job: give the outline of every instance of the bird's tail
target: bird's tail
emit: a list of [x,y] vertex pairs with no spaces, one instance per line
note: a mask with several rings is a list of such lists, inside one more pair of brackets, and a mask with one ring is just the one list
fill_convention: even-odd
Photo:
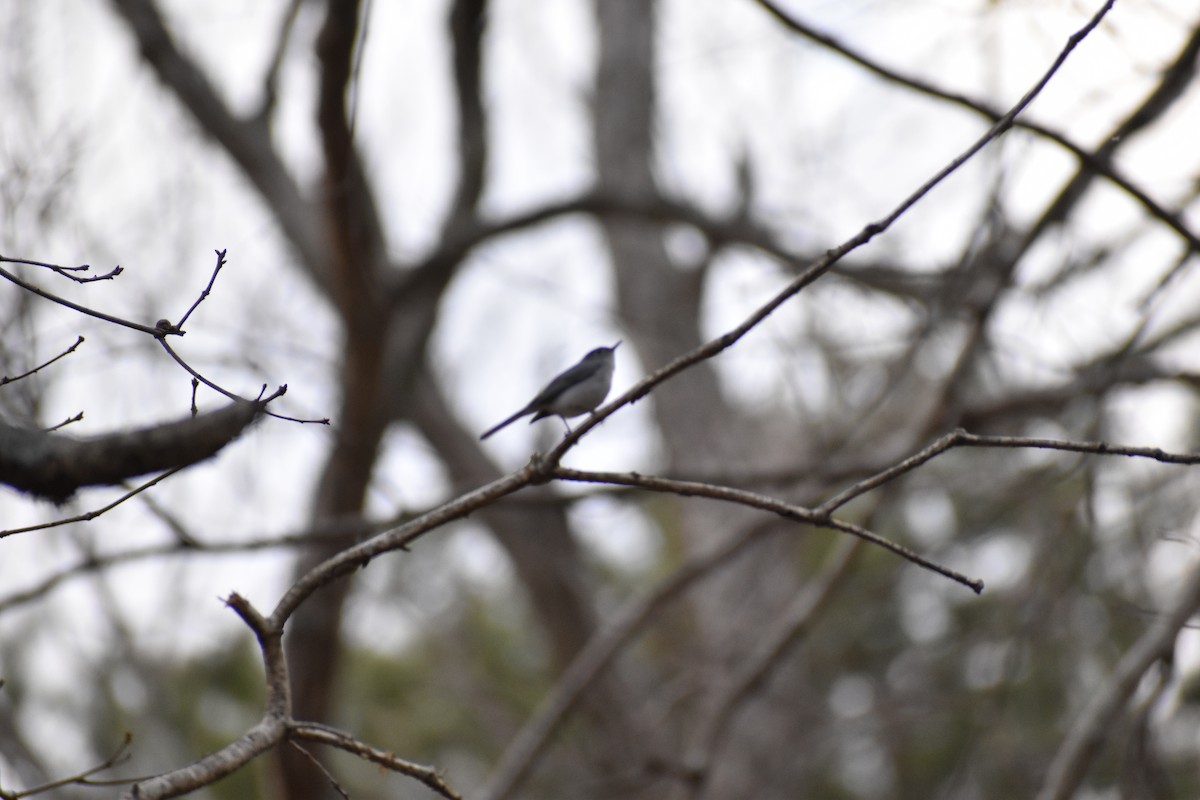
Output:
[[480,440],[484,440],[510,424],[531,412],[530,408],[524,408],[503,421],[499,423],[485,432],[480,436]]

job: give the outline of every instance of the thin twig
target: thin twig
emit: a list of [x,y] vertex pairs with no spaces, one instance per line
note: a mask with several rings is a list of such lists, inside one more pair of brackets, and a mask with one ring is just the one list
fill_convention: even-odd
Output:
[[[160,337],[157,341],[174,361],[192,376],[193,384],[198,381],[213,390],[234,401],[251,402],[259,404],[263,413],[269,416],[283,420],[307,424],[330,424],[329,418],[311,419],[301,419],[275,413],[269,410],[265,405],[287,393],[287,384],[279,385],[274,392],[268,396],[264,397],[266,387],[264,386],[255,400],[250,400],[222,387],[205,377],[192,367],[170,346],[165,339]],[[195,400],[193,394],[193,415],[195,412]]]
[[790,520],[849,534],[885,549],[917,565],[942,575],[973,590],[977,594],[984,590],[983,580],[968,577],[946,565],[933,561],[898,543],[859,525],[832,517],[829,513],[795,504],[746,490],[717,485],[647,476],[636,473],[591,472],[560,467],[554,471],[554,477],[562,480],[635,486],[652,491],[688,496],[698,496],[764,510]]
[[462,796],[447,784],[435,768],[415,763],[398,757],[392,753],[383,751],[365,744],[349,734],[320,723],[294,721],[289,724],[289,736],[338,748],[391,771],[416,779],[436,793],[450,800],[462,800]]
[[114,501],[100,508],[71,517],[21,528],[17,528],[0,531],[0,539],[13,535],[51,528],[79,522],[88,522],[98,517],[169,477],[191,465],[185,464],[165,471],[148,481],[129,491]]
[[123,268],[119,265],[107,273],[82,277],[76,274],[90,271],[91,267],[87,264],[70,267],[44,262],[26,259],[0,256],[0,262],[21,264],[46,268],[68,279],[81,284],[113,279],[123,273]]
[[[201,375],[183,360],[166,341],[167,336],[183,336],[187,332],[182,329],[183,323],[210,292],[217,275],[224,263],[225,250],[217,250],[218,262],[207,286],[177,324],[161,318],[153,327],[108,314],[67,300],[26,281],[0,267],[0,276],[5,278],[32,293],[80,313],[114,324],[147,334],[155,338],[172,358],[196,380],[232,400],[245,400]],[[274,413],[263,407],[263,413],[273,417],[292,422],[315,424],[329,424],[329,419],[300,419]],[[286,392],[286,384],[279,387],[275,393],[264,399],[260,397],[259,402],[265,405]],[[0,260],[55,268],[55,265],[18,259],[5,258],[0,255]]]
[[[1001,114],[986,102],[943,89],[927,81],[907,75],[884,65],[832,36],[815,29],[769,0],[755,0],[761,6],[786,28],[813,41],[886,80],[928,96],[954,104],[996,122],[1002,118]],[[1058,145],[1075,156],[1083,167],[1107,179],[1144,207],[1149,214],[1165,224],[1188,243],[1189,252],[1200,250],[1200,239],[1185,223],[1179,214],[1168,210],[1119,173],[1110,160],[1100,157],[1076,144],[1060,132],[1035,122],[1013,120],[1013,126],[1026,130]]]
[[0,261],[8,263],[21,264],[42,267],[60,273],[85,272],[90,270],[90,265],[85,264],[83,265],[68,267],[40,261],[13,257],[0,256]]
[[193,368],[166,343],[165,339],[160,338],[159,342],[172,359],[187,372],[191,375],[194,381],[199,381],[211,389],[223,395],[229,399],[236,401],[252,402],[220,386],[206,378]]
[[0,386],[17,381],[32,375],[72,353],[86,340],[81,334],[74,343],[61,353],[57,355],[45,362],[22,374],[12,377],[4,376],[0,377]]
[[217,257],[217,262],[207,285],[197,298],[175,325],[178,328],[182,328],[187,320],[196,309],[210,294],[218,274],[225,265],[226,250],[214,250]]
[[68,425],[82,421],[84,417],[84,412],[80,411],[76,415],[69,417],[58,423],[45,429],[46,433],[54,432],[60,430]]
[[132,734],[126,731],[122,742],[111,756],[100,764],[73,776],[56,780],[30,789],[12,792],[0,790],[0,800],[20,800],[67,786],[76,785],[88,785],[92,786],[111,785],[119,785],[131,783],[134,779],[124,779],[117,781],[94,781],[90,778],[97,774],[108,770],[128,760],[127,750],[132,742]]
[[955,429],[904,460],[854,484],[814,508],[814,512],[829,515],[852,500],[909,472],[952,449],[964,447],[1023,449],[1041,449],[1075,453],[1150,459],[1161,463],[1179,465],[1200,465],[1200,453],[1175,453],[1156,448],[1116,445],[1100,441],[1071,441],[1032,437],[972,434],[962,429]]
[[196,377],[192,377],[190,384],[191,384],[191,396],[190,411],[193,417],[197,416],[199,412],[197,401],[197,394],[200,382]]
[[318,771],[322,773],[334,791],[346,800],[350,800],[350,795],[342,788],[333,775],[315,756],[294,740],[289,742],[290,746],[303,755]]
[[1116,445],[1101,441],[1084,441],[1080,442],[1031,437],[971,434],[961,430],[955,432],[957,446],[1024,449],[1045,449],[1088,454],[1122,456],[1147,459],[1174,465],[1200,465],[1200,453],[1174,453],[1158,448]]
[[183,335],[183,331],[164,331],[158,328],[146,325],[111,315],[73,302],[45,290],[20,278],[7,270],[0,268],[0,276],[28,291],[45,299],[86,315],[159,338],[168,334]]
[[858,482],[817,506],[817,510],[826,513],[832,513],[854,499],[913,470],[955,446],[965,432],[960,429],[945,435],[917,453],[869,477]]
[[152,545],[100,556],[89,556],[44,577],[34,585],[0,597],[0,612],[38,600],[62,584],[91,573],[134,562],[181,555],[192,556],[197,554],[214,555],[240,554],[280,548],[299,548],[322,547],[345,541],[345,534],[321,528],[314,531],[240,541],[196,543],[181,541],[158,545]]

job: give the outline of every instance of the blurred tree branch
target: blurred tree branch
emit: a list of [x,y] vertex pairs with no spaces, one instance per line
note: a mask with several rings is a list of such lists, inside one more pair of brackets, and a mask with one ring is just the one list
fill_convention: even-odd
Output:
[[1051,763],[1037,798],[1041,800],[1066,800],[1074,795],[1080,786],[1093,759],[1111,732],[1115,721],[1134,693],[1147,671],[1160,662],[1170,665],[1174,659],[1175,642],[1181,631],[1200,610],[1200,569],[1193,568],[1175,595],[1175,602],[1157,617],[1133,646],[1127,650],[1103,685],[1090,694],[1090,699],[1071,728]]
[[[1193,31],[1173,63],[1163,70],[1163,76],[1158,86],[1138,109],[1108,137],[1104,138],[1097,151],[1090,151],[1072,141],[1063,134],[1037,122],[1023,119],[1013,121],[1013,126],[1036,134],[1059,145],[1078,159],[1082,169],[1069,183],[1049,210],[1029,232],[1028,237],[1032,241],[1053,224],[1062,222],[1096,176],[1104,177],[1137,201],[1153,217],[1162,222],[1188,243],[1190,251],[1200,250],[1200,239],[1185,223],[1179,213],[1169,211],[1117,171],[1113,163],[1114,152],[1132,134],[1144,128],[1168,109],[1181,95],[1195,71],[1200,51],[1200,26]],[[888,81],[974,112],[997,124],[1004,115],[986,102],[955,92],[947,91],[925,80],[903,74],[839,41],[834,37],[820,32],[794,14],[788,13],[771,0],[755,0],[773,17],[788,29],[815,42]]]
[[134,36],[142,56],[161,81],[184,106],[203,131],[215,139],[261,195],[269,212],[273,214],[314,282],[328,289],[327,252],[310,205],[303,197],[271,141],[269,128],[253,117],[239,119],[228,107],[199,67],[177,47],[154,0],[112,0],[112,5],[126,22],[129,32]]
[[235,402],[219,410],[163,424],[83,439],[0,423],[0,481],[18,490],[61,503],[85,486],[116,485],[127,479],[151,472],[188,466],[213,456],[240,435],[263,411],[259,403]]

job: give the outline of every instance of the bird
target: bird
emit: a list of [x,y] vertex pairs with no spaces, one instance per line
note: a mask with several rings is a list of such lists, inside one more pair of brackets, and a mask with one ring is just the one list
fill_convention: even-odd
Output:
[[602,403],[610,391],[614,367],[614,353],[621,341],[612,346],[596,348],[588,353],[577,363],[555,377],[523,408],[482,434],[479,439],[484,440],[515,421],[532,413],[531,423],[546,417],[559,416],[570,434],[570,427],[566,420],[592,411]]

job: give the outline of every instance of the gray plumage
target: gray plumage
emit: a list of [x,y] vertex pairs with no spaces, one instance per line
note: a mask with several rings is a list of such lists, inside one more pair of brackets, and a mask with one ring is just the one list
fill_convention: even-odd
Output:
[[523,408],[481,435],[482,441],[523,416],[534,414],[530,423],[549,416],[560,416],[565,424],[568,418],[591,412],[602,403],[610,390],[614,367],[614,352],[621,342],[619,341],[611,347],[603,347],[592,350],[577,363],[554,378]]

